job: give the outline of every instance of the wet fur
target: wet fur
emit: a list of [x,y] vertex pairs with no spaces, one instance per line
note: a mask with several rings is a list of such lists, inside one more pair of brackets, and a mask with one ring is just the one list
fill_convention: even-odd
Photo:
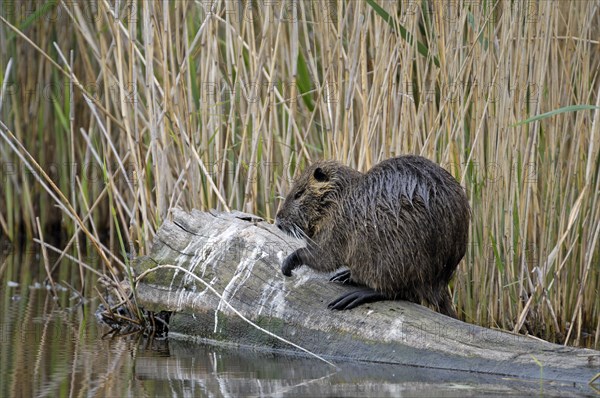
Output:
[[470,213],[468,201],[464,190],[446,170],[423,157],[407,155],[385,160],[364,174],[333,161],[318,162],[310,166],[298,177],[277,216],[276,225],[284,231],[307,241],[307,247],[296,251],[283,261],[282,272],[289,276],[294,268],[303,264],[322,272],[330,272],[345,266],[349,267],[351,282],[369,287],[390,299],[403,299],[418,303],[425,301],[442,313],[456,317],[448,290],[448,284],[466,251]]

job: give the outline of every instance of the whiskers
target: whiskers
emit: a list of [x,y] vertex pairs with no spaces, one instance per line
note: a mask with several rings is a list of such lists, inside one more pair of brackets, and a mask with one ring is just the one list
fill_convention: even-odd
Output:
[[320,249],[320,245],[310,237],[307,234],[297,223],[292,223],[288,224],[279,222],[277,223],[277,227],[288,235],[300,240],[306,241],[308,247],[313,249],[306,252],[311,260],[315,262],[321,262],[324,260],[317,253],[322,253]]
[[283,223],[279,220],[277,220],[276,224],[278,228],[284,232],[288,235],[300,240],[308,240],[308,237],[296,223]]
[[298,239],[304,240],[305,241],[311,246],[315,247],[319,247],[319,245],[301,229],[298,225],[294,223],[292,226],[292,230],[290,234]]
[[297,239],[305,241],[309,246],[316,247],[320,246],[310,237],[303,230],[299,225],[295,223],[291,223],[291,225],[279,225],[279,228],[283,231],[288,235],[293,237]]
[[297,224],[294,223],[289,231],[291,236],[293,236],[298,239],[305,240],[308,238],[308,237]]

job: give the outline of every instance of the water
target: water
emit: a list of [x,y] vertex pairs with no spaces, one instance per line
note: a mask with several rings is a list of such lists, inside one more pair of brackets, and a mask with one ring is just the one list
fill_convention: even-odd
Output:
[[569,395],[582,391],[546,382],[513,380],[461,372],[436,371],[431,369],[351,362],[335,361],[340,370],[314,359],[237,347],[227,347],[170,339],[148,339],[138,334],[122,337],[107,335],[110,330],[95,319],[94,313],[100,302],[93,296],[83,299],[68,289],[59,289],[59,298],[55,301],[44,283],[45,272],[35,256],[10,256],[0,260],[0,303],[2,310],[0,321],[0,397],[89,396],[187,396],[214,397],[268,396],[379,396],[402,397],[423,396],[454,397],[489,395],[531,395],[538,396]]

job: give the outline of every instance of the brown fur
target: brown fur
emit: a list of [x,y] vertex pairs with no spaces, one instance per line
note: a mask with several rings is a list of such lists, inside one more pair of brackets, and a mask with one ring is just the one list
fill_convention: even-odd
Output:
[[448,290],[448,283],[466,251],[470,213],[467,197],[462,187],[445,169],[422,157],[408,155],[385,160],[364,174],[333,161],[321,161],[310,166],[298,177],[277,216],[276,225],[288,234],[307,240],[307,247],[294,252],[283,262],[282,271],[289,276],[294,268],[303,264],[322,272],[330,272],[345,266],[349,267],[351,282],[369,287],[389,299],[403,299],[415,302],[425,301],[444,314],[456,317]]

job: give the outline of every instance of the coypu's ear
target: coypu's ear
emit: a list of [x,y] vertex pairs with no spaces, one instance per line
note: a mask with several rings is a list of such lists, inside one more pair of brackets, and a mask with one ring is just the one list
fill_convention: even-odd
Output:
[[315,179],[319,182],[325,182],[329,180],[329,177],[322,168],[318,167],[317,167],[314,172],[313,175]]

